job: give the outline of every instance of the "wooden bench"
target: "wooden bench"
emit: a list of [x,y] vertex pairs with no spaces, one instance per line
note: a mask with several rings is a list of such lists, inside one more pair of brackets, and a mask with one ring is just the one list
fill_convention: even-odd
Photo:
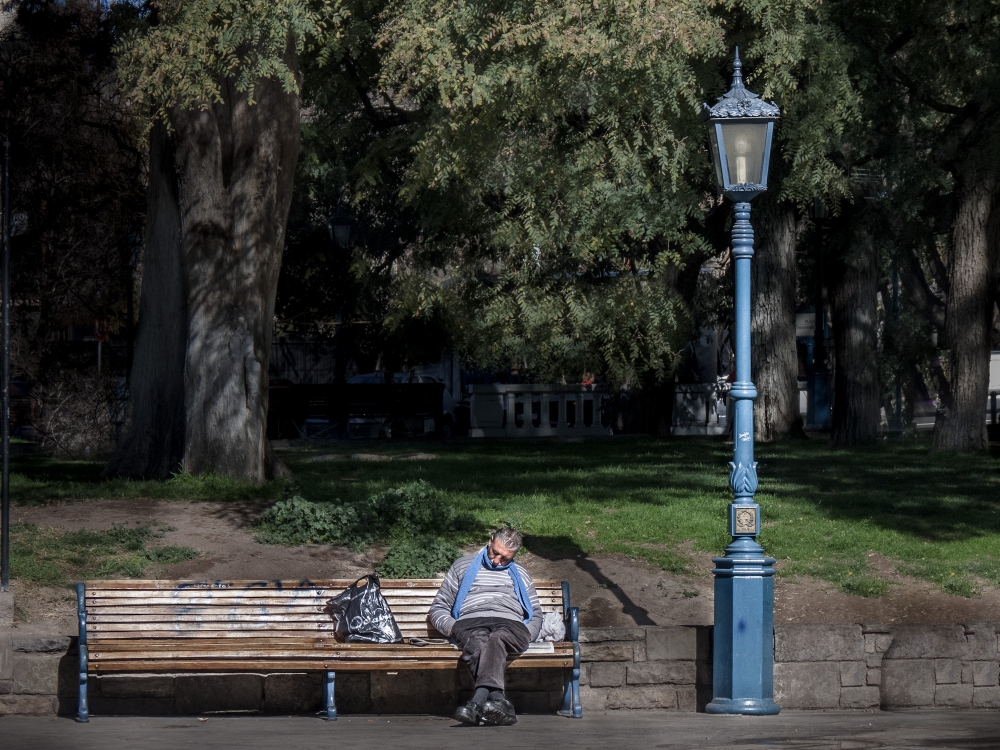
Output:
[[[88,722],[87,675],[138,672],[282,672],[321,671],[325,673],[325,718],[336,720],[335,671],[454,669],[460,665],[460,651],[451,644],[418,647],[405,642],[409,638],[443,638],[428,622],[429,607],[443,580],[439,579],[382,580],[382,590],[404,637],[404,643],[379,645],[340,642],[335,639],[333,620],[325,610],[328,600],[348,587],[353,580],[249,581],[172,581],[150,580],[95,581],[77,584],[79,631],[79,693],[78,722]],[[567,640],[553,644],[533,644],[526,653],[509,663],[511,668],[564,668],[565,693],[559,713],[576,718],[583,716],[579,695],[580,659],[578,609],[569,606],[569,583],[545,580],[534,582],[544,611],[561,613],[567,626]]]

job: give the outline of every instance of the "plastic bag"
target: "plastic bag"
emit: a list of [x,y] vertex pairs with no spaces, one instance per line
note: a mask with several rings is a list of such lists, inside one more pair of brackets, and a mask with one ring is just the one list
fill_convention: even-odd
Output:
[[388,605],[380,589],[380,582],[377,575],[373,574],[359,579],[342,593],[330,600],[326,609],[334,619],[335,631],[338,638],[350,642],[381,643],[402,643],[402,635]]
[[536,642],[559,642],[564,639],[566,631],[565,625],[560,614],[553,612],[549,612],[544,615],[538,638],[536,638]]

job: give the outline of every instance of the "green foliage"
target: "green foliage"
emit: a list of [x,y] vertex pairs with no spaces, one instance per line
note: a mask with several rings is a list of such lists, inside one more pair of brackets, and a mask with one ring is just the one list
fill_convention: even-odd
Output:
[[198,553],[189,547],[169,546],[146,549],[148,541],[164,537],[165,528],[156,522],[134,525],[114,524],[108,530],[85,530],[67,531],[24,523],[11,525],[11,573],[13,578],[45,585],[60,586],[85,578],[142,577],[148,564],[172,564],[197,557]]
[[[727,483],[731,446],[720,441],[691,439],[680,442],[622,438],[573,444],[491,443],[443,444],[434,449],[439,458],[416,465],[408,462],[309,461],[312,451],[281,453],[307,495],[335,490],[349,504],[420,477],[434,486],[445,504],[474,517],[480,528],[490,529],[512,519],[526,537],[526,547],[534,554],[570,559],[597,553],[618,553],[642,559],[673,572],[708,576],[682,545],[689,541],[695,553],[718,553],[731,541],[725,533],[726,510],[731,498]],[[779,576],[812,575],[857,595],[878,595],[888,583],[870,561],[872,552],[883,557],[900,572],[961,593],[950,579],[965,576],[978,586],[1000,586],[1000,454],[928,457],[925,441],[892,442],[857,450],[834,450],[821,440],[758,445],[763,547],[780,561]],[[460,542],[480,540],[465,533]],[[395,450],[414,450],[403,443]]]
[[356,541],[356,533],[360,526],[357,512],[353,506],[343,506],[332,503],[317,503],[296,496],[279,501],[263,512],[254,524],[257,540],[262,543],[295,545],[312,543],[347,544]]
[[336,48],[337,26],[345,16],[338,3],[331,0],[154,0],[149,23],[137,27],[126,35],[119,46],[119,72],[139,111],[146,111],[167,121],[171,108],[204,107],[225,101],[224,93],[229,85],[247,96],[248,103],[254,104],[254,88],[262,78],[276,78],[287,92],[298,92],[297,63],[288,53],[300,54],[309,44],[319,44],[324,58]]
[[435,536],[424,535],[405,538],[391,546],[385,559],[377,568],[379,575],[386,578],[431,578],[444,573],[461,554],[460,550],[454,545]]
[[470,526],[469,520],[461,516],[425,481],[419,480],[377,493],[367,498],[348,504],[337,500],[329,502],[313,502],[296,495],[278,502],[263,513],[255,522],[258,542],[274,544],[299,544],[320,543],[346,545],[356,547],[411,535],[424,536],[457,531]]

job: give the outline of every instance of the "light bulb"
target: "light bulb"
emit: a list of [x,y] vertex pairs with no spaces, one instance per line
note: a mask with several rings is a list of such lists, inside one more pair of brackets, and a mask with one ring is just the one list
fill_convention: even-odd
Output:
[[750,145],[746,139],[740,139],[735,142],[735,147],[737,154],[736,162],[737,180],[738,185],[747,183],[747,160],[745,155],[749,152]]

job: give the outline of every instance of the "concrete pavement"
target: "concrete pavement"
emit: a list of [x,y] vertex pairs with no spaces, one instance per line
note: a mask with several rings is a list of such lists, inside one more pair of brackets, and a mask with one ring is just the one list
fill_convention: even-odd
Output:
[[784,711],[776,717],[726,717],[668,712],[619,712],[587,715],[579,720],[539,715],[523,716],[516,726],[508,728],[464,728],[449,719],[430,716],[351,716],[332,723],[308,717],[211,716],[205,717],[96,717],[83,726],[67,718],[0,717],[0,746],[14,750],[143,750],[190,747],[205,750],[313,750],[404,747],[414,750],[474,750],[477,746],[508,749],[571,748],[575,750],[629,750],[633,748],[757,750],[770,747],[797,750],[909,750],[928,747],[938,750],[1000,750],[1000,713],[993,711],[922,710],[910,712],[824,712]]

